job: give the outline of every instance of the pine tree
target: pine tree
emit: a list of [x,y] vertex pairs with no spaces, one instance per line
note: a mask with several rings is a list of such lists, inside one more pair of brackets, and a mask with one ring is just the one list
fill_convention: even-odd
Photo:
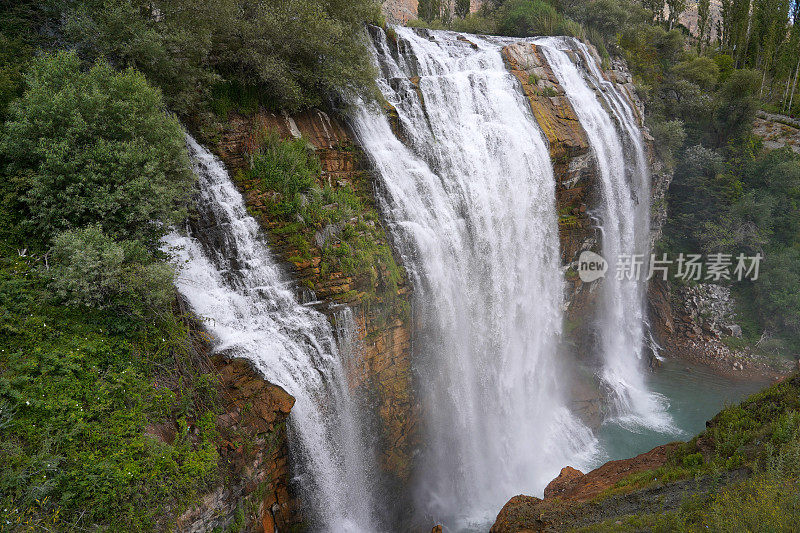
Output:
[[699,0],[698,5],[698,54],[702,51],[704,40],[710,32],[709,24],[710,12],[710,0]]

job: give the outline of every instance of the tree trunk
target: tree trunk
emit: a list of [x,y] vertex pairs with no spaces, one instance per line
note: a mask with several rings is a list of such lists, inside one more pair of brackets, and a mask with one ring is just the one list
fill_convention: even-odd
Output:
[[797,82],[798,74],[798,70],[800,70],[800,58],[798,58],[798,64],[795,70],[795,75],[792,87],[787,114],[791,116],[792,110],[793,97],[795,92]]

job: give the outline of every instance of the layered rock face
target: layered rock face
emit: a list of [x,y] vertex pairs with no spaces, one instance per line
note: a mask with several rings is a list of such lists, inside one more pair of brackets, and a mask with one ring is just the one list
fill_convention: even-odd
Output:
[[[342,231],[346,228],[318,228],[310,247],[310,259],[303,259],[291,232],[283,231],[286,225],[268,215],[269,195],[256,182],[239,179],[238,183],[243,192],[249,209],[265,229],[272,249],[284,259],[306,300],[313,300],[319,311],[328,314],[332,322],[336,322],[336,311],[346,305],[352,309],[356,323],[358,352],[354,358],[354,367],[349,369],[349,380],[356,393],[377,409],[375,436],[380,454],[380,463],[387,476],[388,489],[397,488],[407,481],[411,471],[411,456],[418,443],[417,408],[412,394],[411,371],[411,330],[407,303],[409,298],[407,282],[401,281],[395,294],[376,293],[374,276],[350,276],[336,268],[322,268],[323,252],[320,244],[327,233]],[[285,139],[302,137],[310,143],[320,160],[322,169],[318,185],[335,189],[347,186],[356,192],[364,207],[364,213],[379,230],[364,235],[376,246],[388,246],[373,195],[373,180],[364,165],[365,156],[355,144],[345,125],[321,111],[314,109],[292,115],[261,112],[252,117],[233,117],[215,150],[232,173],[246,168],[248,156],[257,145],[256,132],[266,130],[276,131]]]
[[216,354],[211,360],[218,374],[220,397],[222,401],[222,414],[218,416],[217,427],[221,435],[219,450],[222,477],[220,482],[177,520],[175,530],[196,533],[210,531],[216,528],[226,529],[236,522],[239,514],[249,525],[248,531],[271,533],[277,529],[284,532],[299,524],[300,515],[296,500],[291,496],[288,485],[289,473],[289,458],[285,422],[295,402],[294,398],[281,388],[265,381],[247,360],[239,358],[229,359]]
[[651,283],[648,296],[654,333],[665,353],[672,357],[678,357],[714,368],[721,373],[737,377],[765,376],[776,377],[784,375],[794,369],[789,361],[781,362],[754,354],[752,349],[736,341],[742,337],[742,328],[736,323],[735,302],[729,287],[707,283],[703,283],[692,286],[671,286],[660,279]]
[[529,102],[534,116],[548,141],[557,184],[556,197],[558,211],[562,264],[567,266],[567,318],[574,321],[591,313],[592,284],[585,284],[578,278],[575,270],[568,270],[583,250],[599,251],[599,231],[590,218],[590,208],[599,204],[598,189],[594,186],[597,173],[586,133],[580,123],[572,106],[543,56],[532,43],[517,43],[505,47],[502,52],[508,68],[517,77]]

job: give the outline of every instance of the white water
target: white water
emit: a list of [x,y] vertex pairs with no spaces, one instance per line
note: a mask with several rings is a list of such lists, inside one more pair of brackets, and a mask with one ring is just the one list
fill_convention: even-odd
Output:
[[200,185],[199,220],[186,235],[174,232],[165,239],[165,246],[172,251],[178,271],[176,285],[195,313],[206,320],[206,326],[215,339],[214,350],[250,359],[269,382],[279,385],[296,398],[289,420],[289,436],[296,467],[296,481],[300,487],[315,530],[336,532],[377,531],[379,523],[374,515],[371,481],[374,467],[366,446],[357,408],[349,392],[346,377],[331,327],[323,315],[298,303],[260,235],[257,222],[247,214],[243,201],[221,163],[189,137],[187,141]]
[[[563,380],[556,353],[561,330],[563,291],[552,168],[546,143],[514,78],[503,65],[499,45],[471,35],[479,50],[448,32],[432,32],[433,41],[406,28],[396,28],[402,54],[392,57],[383,31],[375,30],[375,55],[382,75],[378,81],[385,98],[396,107],[408,147],[395,138],[385,114],[359,105],[353,115],[354,130],[380,176],[382,205],[405,263],[415,280],[415,320],[423,329],[414,347],[426,427],[417,501],[420,512],[443,522],[458,517],[474,523],[492,522],[498,510],[513,494],[538,494],[566,463],[583,469],[596,454],[597,443],[590,431],[571,414],[559,385]],[[409,78],[418,75],[424,106]]]
[[[592,55],[584,44],[570,38],[546,38],[535,41],[545,53],[549,64],[564,90],[588,136],[600,172],[603,200],[601,212],[602,254],[609,264],[609,271],[602,285],[602,315],[599,320],[601,344],[604,366],[600,376],[609,393],[614,420],[633,429],[639,426],[666,431],[674,431],[670,417],[666,412],[666,398],[648,390],[645,378],[645,293],[648,260],[641,267],[641,276],[617,276],[616,267],[621,257],[630,257],[635,254],[649,257],[649,219],[650,179],[641,135],[628,100],[618,93],[614,85],[604,79]],[[573,50],[586,69],[579,69],[564,50]],[[601,97],[613,114],[613,118],[602,104]]]

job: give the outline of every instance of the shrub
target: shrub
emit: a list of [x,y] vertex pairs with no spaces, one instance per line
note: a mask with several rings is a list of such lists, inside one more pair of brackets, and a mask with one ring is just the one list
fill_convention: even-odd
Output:
[[717,63],[707,57],[697,57],[692,59],[683,61],[679,63],[672,68],[673,75],[680,77],[698,85],[705,90],[712,90],[716,84],[719,77],[720,69]]
[[[352,90],[368,95],[374,88],[374,72],[363,29],[364,22],[378,22],[380,5],[374,0],[327,1],[323,0],[222,0],[215,2],[198,2],[191,0],[88,0],[81,2],[72,2],[64,17],[67,21],[66,36],[86,57],[106,59],[121,67],[133,67],[143,72],[166,93],[170,107],[183,114],[191,114],[202,108],[216,82],[237,83],[243,86],[258,86],[262,103],[277,108],[297,108],[321,104],[330,94]],[[156,11],[159,15],[158,24],[153,21]]]
[[13,197],[22,209],[16,221],[29,243],[45,244],[59,232],[99,223],[105,233],[121,239],[141,240],[154,250],[167,225],[182,218],[194,176],[190,170],[183,132],[177,120],[165,113],[160,93],[149,85],[142,75],[132,70],[117,73],[108,64],[100,62],[87,71],[82,71],[80,59],[73,52],[60,52],[36,59],[26,77],[26,89],[21,99],[12,106],[0,148],[0,153],[9,161],[6,170],[10,178],[2,186],[7,197]]
[[280,192],[287,201],[293,201],[296,195],[311,188],[321,171],[320,162],[304,139],[297,139],[290,141],[282,141],[276,132],[265,133],[263,143],[252,157],[252,171],[254,176],[258,177],[266,188]]
[[498,26],[499,32],[505,35],[518,36],[553,35],[558,34],[563,26],[563,17],[557,12],[553,6],[542,0],[510,0],[501,7]]
[[0,505],[3,531],[163,531],[169,529],[169,521],[189,506],[218,475],[215,380],[203,358],[193,347],[194,338],[184,323],[169,312],[146,320],[121,315],[116,310],[76,309],[51,305],[45,297],[44,280],[22,260],[0,256],[0,376]]
[[666,164],[671,167],[674,163],[674,155],[681,149],[686,138],[686,134],[683,127],[683,123],[679,120],[673,120],[671,121],[657,121],[652,124],[651,131],[655,140],[655,144],[660,155]]
[[627,21],[630,7],[623,4],[615,0],[595,0],[591,2],[579,3],[576,15],[578,21],[589,27],[597,30],[605,41],[611,41],[614,37],[624,26]]
[[164,308],[172,298],[172,268],[165,263],[153,261],[152,256],[137,241],[124,241],[119,243],[103,233],[99,226],[94,225],[83,229],[64,232],[54,238],[49,273],[51,280],[50,286],[56,295],[72,305],[84,305],[99,308],[115,308],[140,314],[150,309]]

